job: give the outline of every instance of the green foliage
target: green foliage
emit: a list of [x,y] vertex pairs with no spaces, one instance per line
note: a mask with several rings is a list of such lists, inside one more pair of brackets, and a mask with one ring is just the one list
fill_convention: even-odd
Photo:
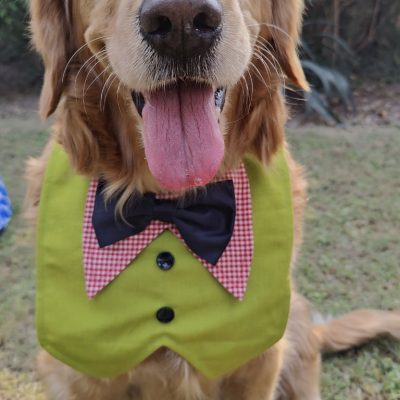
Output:
[[302,65],[308,80],[311,86],[311,91],[303,93],[305,105],[306,114],[317,113],[322,119],[326,123],[330,125],[334,125],[341,122],[341,118],[334,110],[333,105],[341,105],[347,111],[354,111],[354,106],[350,82],[347,77],[337,70],[319,64],[313,61],[307,60],[303,60]]
[[[346,74],[335,67],[328,66],[319,60],[314,48],[307,43],[303,41],[301,51],[302,65],[311,89],[310,92],[300,91],[299,95],[304,102],[305,117],[318,115],[322,121],[329,125],[335,125],[343,121],[338,110],[343,110],[347,112],[355,110],[350,81]],[[336,43],[338,49],[336,58],[342,58],[353,57],[352,51],[347,44],[342,39],[328,35],[324,35],[329,37],[329,43]],[[320,36],[317,32],[316,37]],[[346,57],[342,56],[346,53]],[[320,47],[319,50],[324,49]]]
[[0,0],[0,70],[1,74],[0,85],[0,91],[7,90],[19,91],[30,90],[34,87],[40,84],[43,69],[39,58],[30,48],[30,42],[28,26],[28,19],[27,0]]
[[26,53],[28,38],[26,31],[27,12],[26,5],[26,0],[0,0],[0,62],[10,62],[21,56],[21,54]]
[[320,62],[343,71],[355,73],[361,77],[393,81],[399,81],[400,77],[398,73],[400,66],[400,0],[307,0],[308,5],[303,34],[304,40],[312,49],[316,58],[314,61]]
[[11,2],[8,0],[0,0],[0,20],[1,18],[3,29],[5,25],[8,29],[9,28],[14,25],[16,18],[21,16],[21,13],[24,13],[24,9],[26,5],[26,0],[14,0]]
[[[332,110],[331,104],[339,102],[348,108],[349,99],[345,99],[341,90],[335,90],[325,93],[324,76],[335,74],[342,85],[346,76],[354,75],[358,78],[391,81],[400,81],[400,57],[400,0],[306,0],[307,6],[303,34],[303,51],[302,58],[307,61],[306,67],[309,77],[317,91],[305,96],[310,97],[309,109],[319,109],[325,115],[324,120],[332,122],[337,119]],[[13,82],[16,77],[23,82],[22,87],[28,83],[37,81],[41,71],[40,63],[29,50],[29,37],[27,27],[27,0],[0,0],[0,65],[13,65],[14,74],[6,80]]]
[[354,111],[354,107],[351,92],[350,76],[356,76],[362,79],[372,79],[390,81],[398,81],[400,77],[398,73],[400,66],[400,1],[384,0],[308,0],[307,12],[303,31],[302,64],[312,89],[310,93],[302,93],[305,104],[306,115],[317,114],[326,123],[331,125],[342,122],[343,111]]

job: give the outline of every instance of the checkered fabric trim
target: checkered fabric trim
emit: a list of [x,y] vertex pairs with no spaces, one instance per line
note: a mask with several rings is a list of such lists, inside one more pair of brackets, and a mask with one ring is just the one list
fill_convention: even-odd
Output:
[[[175,226],[161,221],[153,221],[145,231],[104,248],[99,246],[92,222],[92,218],[98,181],[94,180],[90,184],[87,199],[83,227],[83,247],[85,278],[87,295],[92,298],[119,276],[145,248],[165,230],[169,230],[173,233],[184,243],[183,239]],[[242,163],[239,168],[233,172],[227,173],[221,180],[232,180],[234,184],[236,205],[236,215],[233,233],[229,244],[215,266],[200,258],[189,249],[195,258],[201,262],[226,290],[239,300],[243,299],[245,294],[248,280],[250,273],[254,247],[250,185],[244,165]],[[171,194],[159,197],[172,198]]]

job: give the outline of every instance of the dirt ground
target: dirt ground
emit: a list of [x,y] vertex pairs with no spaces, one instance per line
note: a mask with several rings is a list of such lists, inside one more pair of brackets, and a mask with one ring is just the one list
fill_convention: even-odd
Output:
[[[400,93],[400,83],[394,83],[390,85],[379,83],[370,82],[361,84],[353,90],[354,111],[346,111],[338,104],[333,106],[333,110],[341,117],[343,127],[360,126],[400,126],[400,107],[399,103]],[[302,113],[302,109],[296,101],[297,100],[289,99],[290,103],[295,105],[292,108],[292,118],[289,122],[289,126],[298,128],[299,127],[310,126],[321,123],[320,119],[317,114],[312,114],[306,118]]]

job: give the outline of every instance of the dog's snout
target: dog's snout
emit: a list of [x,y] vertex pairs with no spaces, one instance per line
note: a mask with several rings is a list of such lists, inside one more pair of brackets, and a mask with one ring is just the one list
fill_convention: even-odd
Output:
[[222,29],[222,7],[218,0],[144,0],[143,4],[140,11],[140,23],[142,34],[147,42],[160,54],[177,58],[188,58],[193,56],[206,54],[213,46],[218,38]]

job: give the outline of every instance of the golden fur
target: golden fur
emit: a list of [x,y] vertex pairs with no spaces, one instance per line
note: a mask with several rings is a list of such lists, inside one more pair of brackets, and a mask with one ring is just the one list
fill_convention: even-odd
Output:
[[[108,193],[122,192],[124,201],[134,192],[161,190],[150,173],[143,152],[140,118],[130,99],[131,89],[146,90],[168,82],[171,77],[150,75],[148,60],[137,30],[130,25],[130,17],[138,10],[140,0],[31,0],[33,42],[43,58],[46,70],[40,105],[40,115],[45,118],[58,110],[51,141],[40,159],[30,161],[28,168],[28,212],[33,218],[38,205],[43,177],[52,141],[58,141],[64,146],[76,171],[89,176],[102,176],[109,182]],[[355,312],[329,324],[313,326],[307,302],[293,290],[292,304],[288,327],[283,339],[264,354],[230,375],[213,382],[205,380],[183,360],[167,349],[160,350],[136,369],[114,380],[97,380],[81,375],[44,353],[40,355],[38,365],[50,399],[69,400],[171,399],[180,400],[255,400],[286,399],[319,400],[320,350],[343,350],[380,334],[390,334],[400,337],[400,314],[371,311]],[[282,94],[282,83],[285,77],[300,88],[308,88],[296,51],[303,7],[303,0],[220,0],[224,8],[227,28],[217,50],[218,63],[209,78],[214,85],[229,87],[226,107],[221,117],[221,126],[225,134],[226,154],[223,169],[232,168],[245,152],[252,152],[267,165],[278,148],[283,145],[286,111]],[[303,213],[306,201],[306,184],[301,167],[293,161],[287,148],[291,173],[295,223],[294,264],[301,242]]]

